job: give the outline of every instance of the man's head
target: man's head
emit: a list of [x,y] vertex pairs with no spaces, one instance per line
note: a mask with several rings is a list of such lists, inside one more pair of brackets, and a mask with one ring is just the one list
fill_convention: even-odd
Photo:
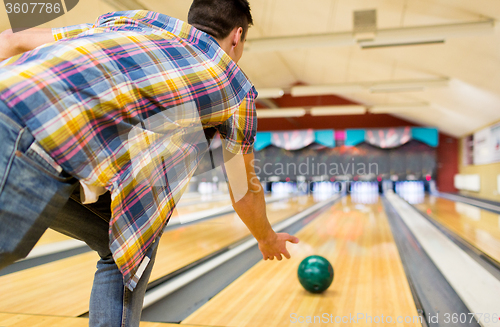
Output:
[[237,62],[241,56],[245,39],[248,29],[253,23],[248,0],[194,0],[191,6],[188,16],[188,23],[214,37],[230,57]]

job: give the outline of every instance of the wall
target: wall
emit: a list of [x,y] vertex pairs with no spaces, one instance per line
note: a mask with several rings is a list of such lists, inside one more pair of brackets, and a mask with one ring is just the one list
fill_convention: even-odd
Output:
[[438,190],[441,192],[451,192],[453,193],[459,191],[454,186],[454,177],[459,171],[458,165],[459,151],[458,152],[459,144],[459,140],[455,138],[440,133],[439,138],[439,145],[437,149],[437,178],[436,182]]
[[306,115],[302,117],[286,119],[287,118],[274,118],[258,119],[258,131],[275,131],[301,129],[313,128],[314,129],[336,129],[359,128],[385,128],[390,127],[417,126],[414,124],[387,114],[366,114],[364,115],[326,116],[316,116]]
[[497,190],[497,177],[500,173],[500,163],[496,163],[483,165],[470,165],[464,166],[463,161],[463,157],[462,153],[463,149],[463,144],[465,141],[465,137],[460,140],[459,153],[459,174],[476,174],[480,175],[481,185],[481,192],[460,191],[461,194],[467,195],[471,196],[500,202],[500,195]]

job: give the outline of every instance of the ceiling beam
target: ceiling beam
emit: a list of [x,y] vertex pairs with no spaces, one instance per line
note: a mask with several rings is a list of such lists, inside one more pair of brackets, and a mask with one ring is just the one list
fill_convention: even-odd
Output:
[[309,109],[309,113],[313,116],[325,116],[346,115],[361,115],[366,113],[368,109],[364,106],[358,105],[349,105],[347,106],[329,106],[313,107]]
[[293,97],[304,96],[313,96],[339,94],[369,92],[375,93],[392,92],[422,91],[428,88],[447,87],[449,83],[449,78],[433,78],[431,79],[397,80],[372,82],[361,82],[340,84],[324,85],[318,85],[296,86],[291,88],[291,93]]
[[409,103],[407,104],[393,104],[379,105],[375,105],[370,107],[369,112],[374,114],[389,113],[398,113],[413,112],[417,112],[421,113],[424,110],[432,109],[431,108],[430,104],[426,103]]
[[374,114],[385,113],[401,113],[411,111],[416,111],[429,109],[432,107],[427,103],[406,103],[402,104],[387,104],[370,106],[354,105],[325,106],[313,107],[309,108],[305,107],[299,107],[272,109],[257,109],[257,118],[276,118],[299,117],[305,116],[307,114],[314,116],[326,116],[349,115],[362,115],[367,113],[367,111]]
[[279,98],[283,96],[285,92],[282,88],[261,88],[257,90],[258,92],[258,98],[263,99],[268,99]]
[[368,47],[413,44],[435,42],[440,42],[450,38],[455,38],[491,34],[495,32],[495,20],[483,20],[481,21],[453,24],[408,27],[404,28],[381,29],[376,31],[373,39],[369,39],[357,40],[356,35],[353,31],[334,33],[290,36],[254,39],[248,39],[245,45],[245,50],[249,52],[257,52],[284,51],[296,49],[328,47],[350,46],[358,43],[362,47]]
[[260,118],[275,118],[296,117],[301,117],[305,115],[306,113],[306,109],[302,108],[281,108],[279,109],[259,109],[255,112],[257,112],[257,117]]

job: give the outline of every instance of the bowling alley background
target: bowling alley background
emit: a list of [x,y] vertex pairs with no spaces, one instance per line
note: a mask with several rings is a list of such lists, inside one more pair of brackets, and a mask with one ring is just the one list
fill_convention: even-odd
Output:
[[[219,136],[210,136],[210,152],[206,154],[162,237],[144,305],[141,327],[208,326],[276,327],[308,325],[294,322],[291,318],[331,314],[334,318],[355,315],[411,318],[394,326],[494,327],[500,324],[500,183],[500,1],[496,0],[250,0],[255,24],[249,30],[245,51],[239,65],[256,86],[258,127],[255,146],[255,168],[266,193],[266,211],[273,228],[298,236],[302,242],[289,246],[291,260],[264,262],[253,238],[232,208],[223,167],[222,144]],[[0,271],[0,326],[31,327],[81,327],[88,325],[88,305],[97,255],[83,244],[48,229],[28,258]],[[39,27],[55,27],[94,22],[98,16],[111,11],[143,9],[154,10],[186,21],[191,0],[81,0],[71,11]],[[299,283],[298,268],[303,259],[313,255],[324,256],[336,271],[332,284],[321,294],[311,294]],[[10,28],[7,14],[0,9],[0,31]],[[350,323],[308,324],[312,326],[346,326]],[[474,312],[483,315],[480,322],[468,320]],[[374,326],[379,324],[361,321],[356,326]],[[439,314],[439,324],[429,324]]]
[[[500,139],[499,134],[500,124],[495,122],[487,125],[463,137],[455,137],[438,129],[437,142],[433,144],[411,139],[406,146],[395,146],[393,153],[405,152],[397,159],[405,169],[395,168],[397,163],[390,168],[372,156],[390,156],[390,147],[385,147],[386,151],[382,151],[380,145],[370,141],[366,135],[366,143],[357,144],[350,150],[342,150],[344,145],[353,146],[348,141],[346,145],[344,137],[349,131],[362,129],[369,130],[386,131],[408,127],[419,127],[413,121],[403,119],[402,115],[378,114],[367,112],[366,114],[325,116],[318,116],[306,115],[288,120],[277,118],[262,118],[258,120],[259,132],[267,131],[271,132],[280,131],[290,132],[296,129],[297,124],[304,128],[319,130],[326,129],[333,129],[340,132],[335,135],[338,152],[350,152],[351,156],[363,162],[380,162],[381,174],[397,174],[399,179],[405,179],[405,174],[409,175],[420,176],[424,179],[427,174],[431,174],[436,183],[437,189],[443,192],[458,192],[466,195],[500,201]],[[282,98],[274,100],[284,107],[299,106],[303,107],[324,106],[346,106],[359,104],[348,99],[333,95],[329,96],[307,97],[295,98],[285,94]],[[415,162],[412,154],[425,157]],[[469,182],[461,182],[464,178],[468,178]],[[265,152],[256,156],[265,157]],[[408,161],[411,167],[405,166]],[[343,137],[342,132],[347,132]],[[312,155],[310,150],[307,155]],[[459,180],[457,184],[457,174]]]

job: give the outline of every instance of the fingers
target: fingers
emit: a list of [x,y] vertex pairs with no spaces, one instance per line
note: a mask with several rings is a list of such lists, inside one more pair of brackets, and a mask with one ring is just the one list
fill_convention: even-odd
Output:
[[275,256],[278,261],[280,261],[284,258],[289,259],[292,257],[286,248],[286,243],[287,241],[295,244],[299,243],[299,239],[297,237],[290,235],[286,233],[278,233],[279,237],[277,241],[273,246],[263,245],[258,245],[263,255],[263,260],[274,260]]
[[274,256],[272,255],[267,254],[263,254],[263,260],[273,260],[274,258]]
[[[284,258],[282,256],[279,252],[278,254],[272,255],[263,255],[263,260],[274,260],[275,256],[277,260],[280,261]],[[286,252],[285,257],[287,257],[289,260],[290,256],[286,250],[284,251]],[[287,256],[288,254],[288,258]]]
[[285,233],[279,233],[278,235],[280,236],[281,240],[287,241],[295,244],[299,243],[299,238],[296,237],[292,235]]

